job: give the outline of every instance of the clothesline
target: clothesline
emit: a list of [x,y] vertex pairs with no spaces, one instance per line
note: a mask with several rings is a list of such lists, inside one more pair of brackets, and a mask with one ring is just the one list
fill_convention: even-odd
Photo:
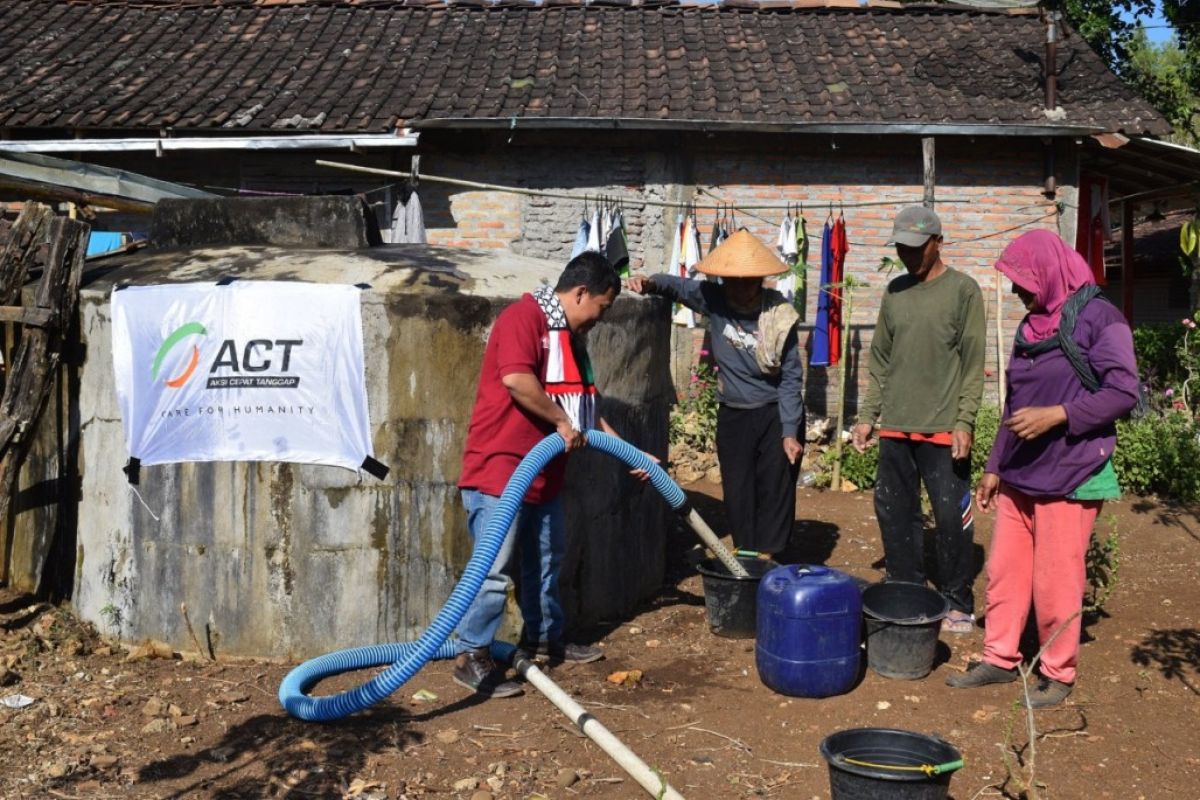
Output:
[[[785,203],[751,204],[724,203],[707,205],[690,202],[679,202],[652,200],[637,196],[617,194],[609,192],[586,194],[559,192],[479,182],[420,173],[417,177],[420,181],[436,182],[481,190],[508,193],[520,195],[572,200],[583,203],[606,199],[613,202],[656,207],[718,211],[724,209],[740,211],[755,210],[784,210],[807,206],[816,209],[828,207],[849,208],[907,205],[923,202],[921,197],[875,201],[844,202],[825,199],[817,201],[795,200]],[[317,165],[357,172],[395,177],[410,178],[413,174],[406,172],[316,159]],[[973,202],[970,198],[946,198],[936,201],[942,204],[969,204]],[[709,194],[705,189],[700,188],[701,193]]]

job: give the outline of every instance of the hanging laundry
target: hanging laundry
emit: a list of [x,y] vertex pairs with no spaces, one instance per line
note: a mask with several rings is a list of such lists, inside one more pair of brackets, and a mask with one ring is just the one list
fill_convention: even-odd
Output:
[[810,365],[815,366],[830,366],[830,351],[829,330],[831,293],[827,286],[833,282],[833,256],[832,252],[833,220],[831,215],[824,225],[821,241],[821,261],[820,280],[818,288],[817,311],[812,338]]
[[844,265],[849,248],[844,216],[840,214],[838,219],[834,224],[831,243],[832,269],[832,282],[836,287],[832,289],[829,308],[829,366],[836,366],[840,360],[842,333],[842,292],[840,285],[845,280]]
[[622,277],[630,277],[629,263],[628,242],[622,213],[618,210],[613,217],[611,230],[606,240],[604,253],[608,261]]
[[725,218],[723,214],[718,211],[714,218],[708,251],[710,253],[718,247],[729,235]]
[[700,232],[694,214],[687,219],[687,232],[685,238],[685,252],[684,257],[689,277],[695,278],[696,274],[695,266],[703,259],[703,250]]
[[402,193],[393,213],[390,243],[415,243],[426,244],[427,240],[421,204],[416,190],[413,188],[406,199]]
[[597,252],[601,251],[601,215],[599,211],[594,211],[589,223],[589,233],[585,251]]
[[581,218],[572,250],[571,255],[572,259],[579,255],[587,250],[591,226],[586,216]]
[[1097,284],[1103,286],[1107,285],[1104,261],[1104,251],[1106,243],[1111,239],[1111,222],[1108,209],[1108,178],[1100,176],[1084,175],[1080,177],[1079,202],[1075,248],[1084,258],[1092,269],[1093,277]]
[[806,228],[806,220],[801,210],[794,227],[796,243],[796,261],[793,267],[793,272],[795,276],[795,295],[793,301],[793,305],[801,321],[806,321],[807,295],[807,276],[809,243]]
[[782,221],[777,238],[777,248],[780,258],[789,268],[789,272],[777,279],[775,288],[782,294],[789,304],[794,303],[796,283],[794,269],[797,256],[795,230],[795,221],[789,212]]
[[[701,259],[701,245],[699,232],[695,224],[694,216],[690,214],[681,214],[676,228],[677,234],[673,247],[671,267],[675,274],[685,278],[695,278],[695,266]],[[678,303],[672,319],[675,324],[693,328],[696,324],[694,312]]]

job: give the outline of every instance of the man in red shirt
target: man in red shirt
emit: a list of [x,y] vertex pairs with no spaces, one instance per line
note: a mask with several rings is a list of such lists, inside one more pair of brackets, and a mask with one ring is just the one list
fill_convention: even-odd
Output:
[[[585,445],[585,432],[595,427],[616,434],[596,413],[596,393],[590,364],[582,338],[606,312],[620,291],[620,277],[599,253],[585,252],[570,261],[556,284],[525,295],[500,313],[488,339],[466,443],[460,485],[470,533],[476,541],[486,530],[504,488],[521,459],[548,434],[556,432],[565,440],[567,453]],[[598,647],[565,643],[558,583],[565,543],[565,525],[560,497],[566,465],[566,456],[555,458],[532,483],[484,584],[459,626],[459,651],[453,675],[456,683],[488,696],[504,697],[522,694],[519,684],[504,680],[504,670],[493,662],[489,649],[502,619],[508,582],[505,571],[515,552],[521,576],[519,601],[524,622],[522,649],[558,660],[587,664],[604,656]]]

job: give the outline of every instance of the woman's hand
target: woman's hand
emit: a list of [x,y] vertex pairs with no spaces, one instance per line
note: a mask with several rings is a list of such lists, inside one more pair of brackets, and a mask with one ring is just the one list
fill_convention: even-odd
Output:
[[642,295],[650,293],[653,287],[653,284],[649,277],[638,275],[633,275],[625,280],[625,287],[629,290],[637,294]]
[[790,464],[796,464],[798,459],[802,458],[804,446],[794,437],[784,437],[782,443],[785,454]]
[[998,475],[993,473],[984,473],[975,491],[975,500],[981,511],[989,513],[995,509],[995,499],[998,493],[1000,485],[1000,479]]
[[1035,439],[1053,428],[1066,423],[1068,419],[1065,407],[1061,405],[1054,406],[1038,406],[1022,408],[1015,412],[1007,419],[1002,424],[1019,437],[1026,440]]

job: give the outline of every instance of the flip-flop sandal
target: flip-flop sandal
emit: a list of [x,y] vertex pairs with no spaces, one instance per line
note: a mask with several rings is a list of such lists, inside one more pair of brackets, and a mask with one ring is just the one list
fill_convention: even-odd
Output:
[[974,616],[960,611],[950,611],[942,621],[941,629],[947,633],[960,634],[969,634],[973,632],[975,627],[975,620]]

